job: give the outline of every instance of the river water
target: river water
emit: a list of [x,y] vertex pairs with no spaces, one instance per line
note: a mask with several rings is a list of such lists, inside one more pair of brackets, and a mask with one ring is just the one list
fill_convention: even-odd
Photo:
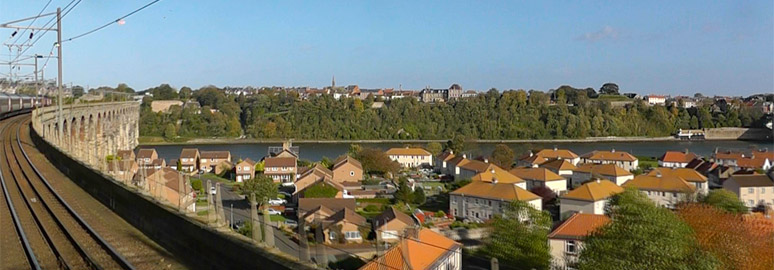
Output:
[[[703,156],[710,156],[716,148],[723,149],[733,149],[744,150],[752,148],[766,148],[774,152],[774,142],[759,141],[755,142],[745,141],[663,141],[659,142],[605,142],[561,143],[507,143],[519,156],[531,149],[553,148],[568,149],[580,155],[595,150],[607,150],[614,149],[618,151],[626,151],[632,154],[640,156],[658,157],[668,150],[682,151],[687,150]],[[273,143],[250,143],[248,144],[213,144],[191,145],[166,145],[142,146],[138,148],[155,148],[160,157],[168,160],[178,158],[182,148],[197,148],[201,151],[216,150],[229,150],[234,160],[248,158],[258,160],[267,155],[269,146],[281,146],[281,144]],[[299,146],[300,158],[315,161],[320,160],[323,156],[333,159],[346,153],[350,147],[350,143],[294,143],[294,146]],[[495,147],[496,143],[471,143],[466,146],[465,152],[470,157],[489,155]],[[361,146],[366,147],[385,149],[407,145],[399,143],[366,143]],[[425,144],[413,144],[423,146]]]

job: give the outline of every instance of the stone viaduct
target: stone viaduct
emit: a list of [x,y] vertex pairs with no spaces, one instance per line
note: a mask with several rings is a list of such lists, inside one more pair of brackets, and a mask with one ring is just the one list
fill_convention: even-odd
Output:
[[90,165],[95,168],[104,169],[107,156],[116,154],[118,150],[132,150],[138,145],[139,127],[139,110],[140,104],[136,102],[113,102],[109,103],[99,103],[67,105],[63,108],[60,117],[56,106],[45,107],[37,109],[32,112],[32,126],[44,139],[81,161]]

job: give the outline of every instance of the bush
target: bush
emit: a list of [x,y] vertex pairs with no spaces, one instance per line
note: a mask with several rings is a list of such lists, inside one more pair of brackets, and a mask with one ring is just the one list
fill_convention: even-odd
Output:
[[435,213],[435,217],[445,217],[446,215],[446,213],[444,211],[440,210]]
[[334,198],[339,191],[334,187],[325,183],[318,183],[308,188],[304,191],[304,198]]
[[364,211],[369,212],[376,212],[381,211],[380,207],[376,205],[372,204],[371,205],[367,205],[364,209]]
[[202,180],[200,179],[192,179],[191,181],[191,185],[193,189],[200,192],[204,192],[202,184]]

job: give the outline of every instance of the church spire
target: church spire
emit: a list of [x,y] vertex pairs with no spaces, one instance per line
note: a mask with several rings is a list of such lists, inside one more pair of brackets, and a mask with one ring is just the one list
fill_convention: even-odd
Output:
[[335,83],[335,76],[336,75],[332,76],[332,79],[331,88],[335,88],[336,84]]

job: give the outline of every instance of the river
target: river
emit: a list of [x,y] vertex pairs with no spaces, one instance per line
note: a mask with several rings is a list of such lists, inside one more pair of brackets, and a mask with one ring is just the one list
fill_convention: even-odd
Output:
[[[736,149],[741,150],[753,148],[766,148],[774,152],[774,142],[756,141],[660,141],[649,142],[594,142],[572,143],[565,142],[549,143],[507,143],[519,156],[530,149],[554,148],[568,149],[580,155],[595,150],[606,150],[615,149],[619,151],[626,151],[632,154],[640,156],[658,157],[668,150],[682,151],[687,150],[703,156],[710,156],[716,148],[723,149]],[[281,146],[281,144],[273,143],[246,143],[244,144],[211,144],[189,145],[142,145],[138,148],[155,148],[162,159],[178,159],[182,148],[197,148],[201,151],[216,150],[229,150],[234,160],[248,158],[258,160],[267,155],[269,146]],[[294,146],[299,146],[300,158],[318,162],[324,156],[333,159],[346,153],[350,147],[350,143],[294,143]],[[489,155],[496,145],[495,143],[471,143],[466,145],[466,154],[473,157],[484,155]],[[361,145],[365,147],[374,147],[384,149],[404,146],[400,143],[366,143]],[[414,144],[422,146],[426,144]]]

